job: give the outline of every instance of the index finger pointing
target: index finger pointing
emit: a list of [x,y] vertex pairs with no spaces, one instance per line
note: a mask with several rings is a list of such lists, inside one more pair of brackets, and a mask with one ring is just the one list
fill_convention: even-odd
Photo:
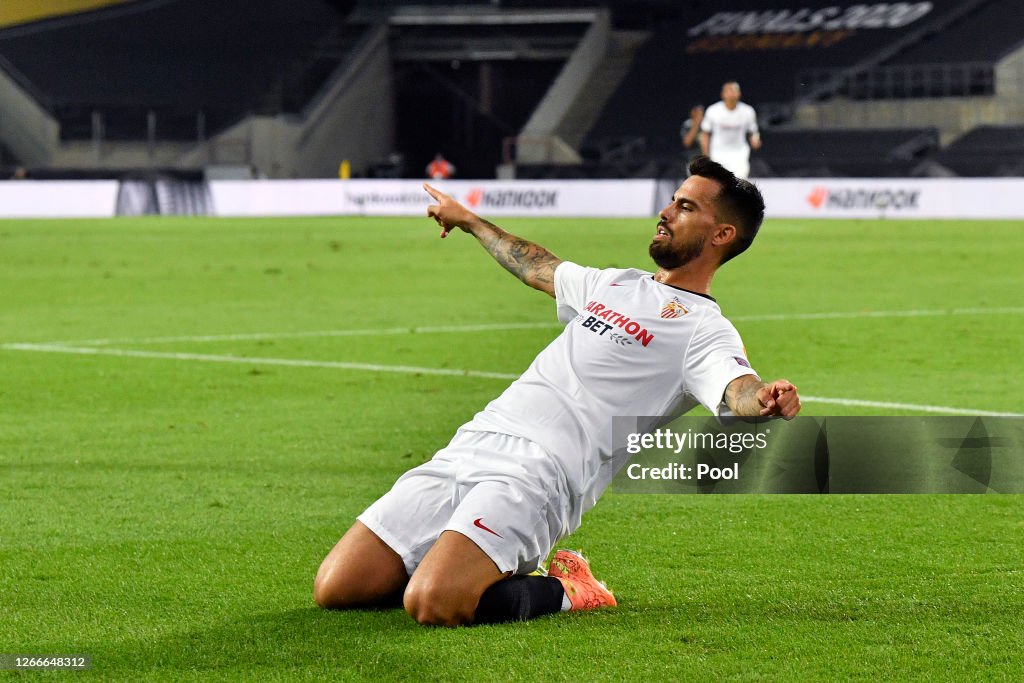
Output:
[[445,195],[437,189],[426,183],[424,183],[423,188],[433,199],[438,200]]

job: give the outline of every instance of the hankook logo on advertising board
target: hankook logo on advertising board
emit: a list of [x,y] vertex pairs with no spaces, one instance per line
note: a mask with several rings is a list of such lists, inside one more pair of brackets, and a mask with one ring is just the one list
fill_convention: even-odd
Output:
[[834,189],[823,186],[816,186],[805,199],[815,209],[839,209],[918,210],[921,191],[917,189],[903,189],[885,188],[881,189],[853,188]]
[[473,188],[465,196],[465,203],[472,208],[496,208],[509,209],[513,208],[534,209],[549,209],[558,207],[559,190],[521,189],[503,189],[485,190],[481,188]]

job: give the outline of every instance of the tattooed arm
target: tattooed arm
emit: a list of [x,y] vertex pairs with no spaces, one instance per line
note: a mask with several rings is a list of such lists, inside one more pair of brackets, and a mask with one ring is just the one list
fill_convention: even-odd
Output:
[[478,218],[479,223],[472,224],[466,231],[472,233],[480,243],[495,259],[499,264],[526,284],[547,294],[554,297],[554,271],[562,261],[543,247],[513,235],[485,220]]
[[426,213],[442,227],[441,238],[446,237],[449,232],[456,227],[473,235],[495,260],[524,283],[554,297],[554,271],[562,261],[543,247],[515,236],[471,212],[453,198],[440,192],[427,184],[423,187],[437,203],[429,206]]

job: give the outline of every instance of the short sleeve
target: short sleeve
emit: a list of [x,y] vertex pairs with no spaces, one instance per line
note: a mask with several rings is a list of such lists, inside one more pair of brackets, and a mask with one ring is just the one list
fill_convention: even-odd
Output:
[[730,412],[723,399],[726,387],[736,378],[746,375],[758,375],[747,361],[740,335],[727,319],[716,315],[702,321],[692,339],[684,359],[684,380],[686,391],[715,415],[724,415]]
[[748,110],[749,119],[748,128],[748,133],[753,134],[757,134],[759,131],[757,121],[756,111],[751,107]]
[[583,310],[589,299],[598,288],[611,282],[626,271],[619,269],[601,269],[581,266],[569,261],[564,261],[556,268],[554,276],[555,294],[558,320],[566,324],[572,321],[579,312]]
[[712,120],[714,113],[710,110],[706,112],[700,126],[700,130],[707,133],[712,133]]

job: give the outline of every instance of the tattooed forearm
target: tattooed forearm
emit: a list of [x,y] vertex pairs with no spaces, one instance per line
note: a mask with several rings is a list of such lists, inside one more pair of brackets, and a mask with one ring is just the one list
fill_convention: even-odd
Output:
[[758,390],[766,384],[754,375],[744,375],[734,380],[727,386],[725,394],[725,401],[734,414],[740,416],[758,416],[763,406],[758,399],[757,394]]
[[480,218],[481,224],[474,229],[473,233],[488,252],[494,257],[496,261],[526,284],[554,296],[554,271],[562,261],[543,247],[513,235],[485,220]]

